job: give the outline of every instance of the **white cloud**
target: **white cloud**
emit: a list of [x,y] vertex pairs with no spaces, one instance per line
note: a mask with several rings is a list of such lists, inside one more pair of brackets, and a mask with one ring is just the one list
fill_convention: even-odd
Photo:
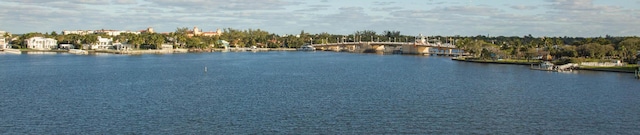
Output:
[[119,4],[136,4],[139,3],[135,0],[112,0],[112,3]]
[[172,7],[188,8],[196,10],[205,11],[230,10],[278,10],[285,9],[286,6],[297,5],[301,3],[297,2],[294,2],[278,0],[258,0],[260,1],[252,0],[183,0],[179,1],[173,0],[146,0],[150,3],[153,3],[153,5],[161,8]]
[[515,6],[510,6],[510,8],[518,10],[531,10],[539,8],[536,6],[518,5],[513,5]]
[[640,9],[636,8],[597,4],[590,0],[546,0],[527,3],[506,1],[495,3],[486,2],[481,4],[457,1],[432,0],[424,1],[392,1],[388,0],[368,1],[334,1],[324,0],[306,1],[282,0],[153,0],[4,0],[0,7],[0,29],[19,33],[36,31],[41,32],[59,31],[65,29],[109,29],[138,30],[151,26],[160,31],[173,31],[177,27],[189,27],[198,26],[206,30],[229,27],[239,29],[254,28],[282,34],[298,33],[301,29],[310,32],[326,32],[340,34],[347,34],[361,30],[374,30],[380,32],[384,30],[398,30],[406,34],[469,35],[503,35],[507,36],[531,34],[536,35],[563,36],[626,35],[638,35],[640,20]]

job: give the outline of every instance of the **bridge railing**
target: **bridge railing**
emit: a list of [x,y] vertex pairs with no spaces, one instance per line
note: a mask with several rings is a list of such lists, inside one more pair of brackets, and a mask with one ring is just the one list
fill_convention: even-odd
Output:
[[439,44],[423,43],[405,42],[344,42],[340,43],[334,43],[316,44],[315,44],[310,45],[316,47],[319,46],[326,46],[345,45],[356,45],[365,43],[370,44],[375,44],[394,45],[409,45],[424,46],[439,47],[452,48],[456,48],[454,45],[450,44]]

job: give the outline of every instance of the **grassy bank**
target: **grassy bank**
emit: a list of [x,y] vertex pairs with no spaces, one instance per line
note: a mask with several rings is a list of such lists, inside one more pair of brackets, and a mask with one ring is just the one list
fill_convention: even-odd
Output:
[[[473,58],[455,57],[451,60],[462,61],[480,63],[506,64],[525,65],[538,64],[542,61],[539,60],[525,60],[513,59],[491,60],[482,60]],[[601,71],[613,72],[634,73],[638,68],[638,64],[629,64],[625,66],[609,67],[605,67],[585,66],[581,66],[580,65],[579,70]]]
[[513,59],[508,59],[490,60],[485,60],[472,58],[456,57],[455,57],[451,59],[453,60],[462,61],[480,63],[485,63],[502,64],[506,64],[525,65],[538,64],[542,61],[538,60],[531,60]]
[[638,69],[638,65],[636,64],[630,64],[625,66],[607,67],[603,67],[585,66],[580,66],[579,70],[580,69],[583,70],[600,71],[618,72],[633,73]]

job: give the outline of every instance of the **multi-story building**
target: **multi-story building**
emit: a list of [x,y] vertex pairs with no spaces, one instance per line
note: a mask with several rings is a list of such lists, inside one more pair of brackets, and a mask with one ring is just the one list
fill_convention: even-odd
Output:
[[95,33],[98,34],[105,34],[111,36],[117,36],[124,33],[130,33],[135,34],[137,35],[141,33],[142,32],[136,31],[128,31],[112,30],[96,30]]
[[31,49],[40,50],[47,50],[56,49],[58,45],[57,44],[57,40],[51,38],[37,37],[31,37],[33,38],[26,39],[25,42],[27,46],[27,48]]
[[194,27],[192,31],[187,31],[187,35],[188,37],[199,36],[211,36],[222,35],[222,31],[219,29],[216,30],[216,32],[208,31],[210,32],[202,32],[202,30],[197,27]]
[[6,49],[8,45],[6,41],[4,36],[0,36],[0,49]]
[[62,31],[63,35],[75,34],[80,35],[94,34],[96,32],[92,30],[70,30],[72,31],[68,30],[64,30]]
[[154,27],[149,27],[145,30],[142,30],[142,32],[149,33],[155,33],[154,29],[152,28]]
[[89,45],[89,48],[87,49],[100,50],[104,50],[108,49],[113,48],[113,38],[103,38],[100,36],[98,36],[97,39],[98,39],[96,43]]
[[95,34],[105,34],[111,36],[117,36],[123,33],[128,33],[137,34],[135,35],[142,33],[139,31],[130,31],[112,30],[73,30],[71,31],[67,30],[63,30],[63,35],[76,34],[80,35]]
[[8,45],[8,41],[5,39],[8,38],[10,37],[5,37],[5,34],[9,34],[5,31],[0,31],[0,49],[4,49],[9,48]]

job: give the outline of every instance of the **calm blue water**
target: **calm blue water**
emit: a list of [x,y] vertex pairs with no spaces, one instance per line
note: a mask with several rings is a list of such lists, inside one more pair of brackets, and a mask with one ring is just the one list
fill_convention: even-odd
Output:
[[529,70],[527,66],[483,64],[452,61],[447,57],[429,57],[321,52],[265,52],[257,53],[246,52],[242,53],[215,53],[131,56],[121,55],[101,55],[81,56],[64,54],[50,55],[0,55],[0,134],[254,134],[493,134],[640,134],[640,82],[627,73],[590,72],[560,73]]

